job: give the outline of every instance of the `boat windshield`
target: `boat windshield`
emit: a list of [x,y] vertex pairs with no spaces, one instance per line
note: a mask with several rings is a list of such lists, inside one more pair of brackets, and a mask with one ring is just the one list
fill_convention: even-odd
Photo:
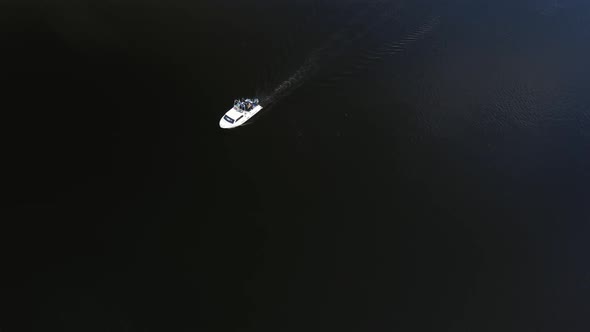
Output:
[[234,124],[232,123],[234,123],[234,119],[228,116],[229,115],[224,115],[224,119],[230,123]]

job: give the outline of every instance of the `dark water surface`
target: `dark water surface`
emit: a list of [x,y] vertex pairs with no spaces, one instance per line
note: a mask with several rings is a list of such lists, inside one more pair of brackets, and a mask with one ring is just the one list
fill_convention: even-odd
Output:
[[[0,230],[2,246],[2,331],[585,331],[590,328],[590,60],[590,4],[581,0],[523,1],[404,0],[205,1],[61,1],[55,2],[13,2],[2,11],[5,79],[4,161],[10,216],[4,219]],[[257,95],[269,105],[250,125],[231,131],[219,130],[217,122],[235,98]]]

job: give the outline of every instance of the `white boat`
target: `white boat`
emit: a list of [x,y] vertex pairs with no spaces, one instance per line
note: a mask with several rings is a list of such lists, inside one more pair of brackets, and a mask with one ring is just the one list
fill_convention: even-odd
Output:
[[246,99],[244,100],[236,100],[233,107],[220,119],[219,126],[224,129],[229,129],[239,127],[245,123],[262,109],[263,107],[259,104],[258,99]]

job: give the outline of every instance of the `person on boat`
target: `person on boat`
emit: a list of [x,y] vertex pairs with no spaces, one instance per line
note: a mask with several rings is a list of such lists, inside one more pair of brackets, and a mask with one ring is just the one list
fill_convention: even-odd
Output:
[[250,111],[256,107],[259,103],[259,100],[256,98],[252,99],[248,98],[247,99],[241,98],[239,99],[234,100],[234,106],[237,110],[242,111]]

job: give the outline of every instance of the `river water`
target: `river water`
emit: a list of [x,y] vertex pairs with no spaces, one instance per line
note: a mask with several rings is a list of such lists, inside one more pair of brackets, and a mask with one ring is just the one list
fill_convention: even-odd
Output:
[[[587,331],[590,294],[589,236],[590,138],[590,5],[580,0],[503,1],[306,0],[283,3],[268,1],[126,2],[61,1],[50,4],[13,4],[15,15],[3,14],[7,23],[11,89],[6,96],[19,105],[9,119],[7,159],[16,180],[8,186],[18,217],[3,229],[4,253],[7,262],[5,311],[14,313],[7,324],[39,330],[212,331]],[[217,127],[222,114],[240,97],[260,97],[266,108],[246,126],[226,132]]]

